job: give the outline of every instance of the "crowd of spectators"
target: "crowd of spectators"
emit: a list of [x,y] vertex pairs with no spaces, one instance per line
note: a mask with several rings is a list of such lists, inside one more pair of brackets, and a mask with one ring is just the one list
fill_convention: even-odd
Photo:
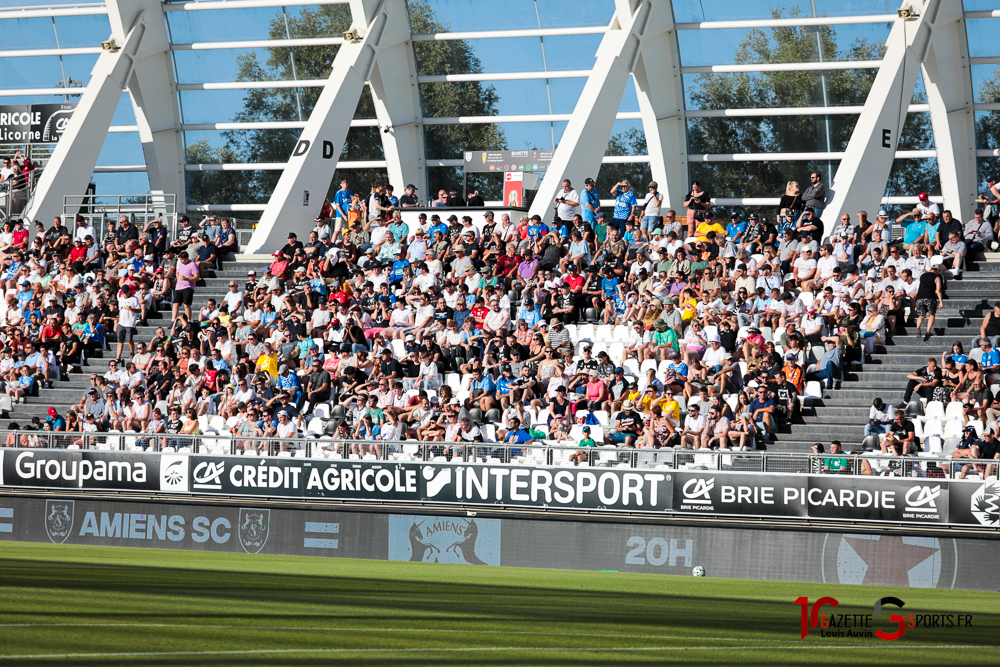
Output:
[[[684,213],[670,209],[653,181],[638,195],[625,180],[601,194],[589,177],[580,191],[564,180],[553,220],[484,213],[485,224],[446,209],[457,202],[439,192],[440,212],[421,212],[416,223],[403,222],[401,211],[418,203],[413,184],[398,199],[384,182],[375,182],[363,198],[344,181],[304,240],[291,232],[268,268],[229,282],[226,294],[193,309],[198,282],[238,245],[230,222],[209,216],[196,227],[183,217],[174,240],[158,219],[140,230],[125,216],[98,235],[82,217],[68,230],[57,217],[50,229],[36,223],[33,238],[19,221],[0,234],[6,302],[0,308],[8,339],[0,366],[8,395],[19,401],[84,365],[98,350],[113,350],[109,372],[90,375],[90,387],[60,428],[197,434],[200,416],[223,417],[233,435],[286,438],[306,431],[309,416],[326,404],[326,434],[367,441],[357,453],[383,452],[377,441],[566,440],[576,423],[600,428],[600,437],[581,440],[639,447],[753,448],[795,418],[805,383],[814,380],[838,389],[848,363],[863,363],[907,318],[929,338],[949,279],[960,279],[969,250],[990,245],[994,231],[981,209],[964,225],[921,193],[920,203],[893,223],[886,210],[824,221],[825,188],[817,171],[803,193],[791,182],[776,217],[718,211],[698,182],[684,198]],[[578,340],[581,322],[614,326],[614,340],[597,351],[593,340]],[[134,339],[150,313],[170,308],[171,318],[147,344]]]

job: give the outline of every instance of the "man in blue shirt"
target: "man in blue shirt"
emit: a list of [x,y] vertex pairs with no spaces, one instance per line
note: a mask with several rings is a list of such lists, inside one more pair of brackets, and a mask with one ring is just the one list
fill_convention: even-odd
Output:
[[679,361],[679,353],[672,350],[669,354],[670,362],[666,371],[664,384],[671,388],[672,393],[680,393],[683,389],[686,382],[689,370],[688,365],[682,361]]
[[278,388],[287,390],[292,394],[291,401],[295,404],[298,400],[300,392],[300,382],[297,374],[289,371],[288,366],[283,364],[279,368],[279,372],[276,383]]
[[747,412],[751,421],[764,433],[772,433],[775,429],[776,422],[774,418],[775,406],[773,399],[769,396],[765,387],[761,386],[757,388],[757,395],[747,408]]
[[345,178],[340,180],[340,189],[335,194],[333,202],[335,222],[333,240],[335,240],[338,234],[346,225],[348,218],[348,210],[352,200],[353,193],[348,188],[348,180]]
[[[520,420],[516,417],[511,417],[509,421],[509,429],[504,439],[504,443],[509,446],[518,445],[525,445],[534,442],[534,438],[527,429],[522,427]],[[508,456],[501,452],[499,457],[501,460],[508,461],[512,458],[521,455],[521,448],[515,449],[511,448]]]
[[433,239],[434,232],[439,231],[443,238],[448,238],[449,230],[447,225],[442,222],[440,216],[437,214],[431,214],[431,221],[432,224],[429,230],[431,236]]
[[481,409],[485,412],[497,406],[497,402],[493,395],[496,389],[496,385],[489,374],[484,374],[482,368],[474,368],[473,375],[470,385],[470,394],[469,403],[478,402]]
[[529,297],[525,299],[524,303],[519,310],[516,319],[525,321],[530,329],[534,330],[541,320],[540,312],[535,308],[533,299]]
[[731,221],[727,226],[726,231],[730,241],[734,243],[738,243],[742,242],[742,237],[746,227],[746,223],[740,220],[739,212],[731,212]]
[[610,193],[615,197],[615,204],[613,216],[611,223],[618,229],[620,234],[624,236],[626,223],[630,221],[634,221],[633,211],[637,204],[637,200],[627,180],[623,180],[615,184]]
[[980,337],[980,347],[983,353],[980,362],[981,370],[987,375],[988,383],[992,385],[996,382],[998,373],[1000,373],[1000,352],[992,344],[988,337]]
[[592,226],[596,223],[596,214],[600,207],[600,198],[596,191],[596,184],[593,178],[587,178],[585,181],[585,188],[581,193],[581,211],[584,221],[588,223]]
[[393,264],[389,276],[390,282],[395,283],[399,282],[402,280],[405,267],[409,266],[410,262],[405,258],[402,250],[399,250],[396,255],[396,259]]
[[843,355],[842,351],[836,344],[832,337],[825,340],[826,351],[817,363],[815,372],[807,374],[807,380],[826,381],[826,388],[840,388],[842,379],[842,359]]
[[502,409],[506,409],[510,401],[510,395],[512,391],[511,384],[515,383],[515,379],[513,375],[511,366],[505,363],[502,368],[501,375],[496,384],[496,392],[495,397],[500,403]]
[[530,223],[527,229],[527,235],[533,244],[548,232],[548,228],[544,225],[540,216],[536,215],[531,217]]

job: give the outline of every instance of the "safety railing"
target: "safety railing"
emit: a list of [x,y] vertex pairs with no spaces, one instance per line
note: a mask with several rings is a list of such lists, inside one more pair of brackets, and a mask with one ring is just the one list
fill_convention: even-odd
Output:
[[19,218],[27,203],[41,173],[43,169],[37,168],[25,174],[14,174],[0,185],[0,223]]
[[514,465],[655,468],[679,470],[712,470],[749,473],[829,474],[859,476],[884,476],[963,479],[985,479],[997,476],[1000,460],[919,456],[887,456],[878,452],[826,454],[709,450],[565,446],[533,442],[520,445],[484,442],[431,442],[258,437],[231,435],[146,434],[129,432],[83,433],[17,430],[0,432],[3,447],[183,453],[225,456],[257,456],[347,460],[376,460],[410,462],[510,464]]
[[103,245],[108,227],[107,223],[110,219],[116,222],[123,214],[142,231],[155,219],[160,219],[169,231],[171,240],[176,239],[177,227],[176,194],[133,194],[111,195],[83,194],[85,195],[65,195],[63,203],[63,216],[72,229],[72,222],[79,214],[95,229],[99,237],[99,242]]

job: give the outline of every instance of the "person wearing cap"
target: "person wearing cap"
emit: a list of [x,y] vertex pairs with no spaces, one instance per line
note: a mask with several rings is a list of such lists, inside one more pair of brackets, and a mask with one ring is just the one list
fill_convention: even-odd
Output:
[[617,413],[614,426],[605,432],[605,441],[617,445],[622,445],[633,448],[643,433],[644,427],[642,415],[635,411],[635,406],[631,400],[625,399],[621,405],[621,410]]
[[49,425],[52,431],[66,431],[66,421],[58,412],[55,407],[49,407],[47,413],[47,417],[44,422]]
[[661,208],[663,203],[663,196],[658,189],[658,183],[655,181],[651,181],[646,188],[647,193],[643,203],[639,205],[642,208],[643,216],[639,225],[640,230],[648,237],[662,222]]
[[742,245],[747,223],[741,220],[739,211],[732,211],[730,214],[730,221],[726,227],[725,233],[731,243]]
[[590,224],[591,228],[595,227],[596,221],[596,215],[600,210],[600,197],[596,190],[596,183],[593,178],[587,177],[584,181],[585,189],[581,191],[579,200],[580,204],[580,211],[584,221]]

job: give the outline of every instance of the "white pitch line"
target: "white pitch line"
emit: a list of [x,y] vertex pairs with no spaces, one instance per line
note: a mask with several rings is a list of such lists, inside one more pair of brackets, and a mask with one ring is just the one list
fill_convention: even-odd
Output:
[[492,652],[527,651],[563,652],[642,652],[665,651],[721,651],[744,650],[803,650],[854,649],[867,650],[874,648],[913,650],[930,648],[943,649],[967,649],[998,648],[993,646],[947,645],[929,647],[922,645],[863,644],[835,645],[789,644],[785,646],[701,646],[679,647],[674,646],[658,647],[605,647],[601,648],[561,647],[459,647],[440,648],[426,647],[392,648],[263,649],[255,650],[178,651],[174,652],[132,652],[74,653],[31,655],[0,655],[0,660],[29,659],[147,657],[227,655],[254,655],[312,653],[396,653],[419,652]]
[[[118,628],[137,627],[170,628],[225,629],[261,631],[343,632],[432,633],[475,634],[479,635],[490,634],[568,637],[587,639],[591,637],[697,641],[789,643],[789,640],[760,638],[720,637],[618,634],[571,633],[553,632],[461,629],[340,627],[222,625],[160,623],[8,623],[0,624],[2,628],[24,627],[101,627]],[[832,647],[837,648],[880,646],[867,644],[855,644],[847,645],[837,642],[811,642],[808,646],[812,648]],[[938,646],[925,644],[920,646],[927,648],[1000,648],[1000,646],[976,645],[962,645]],[[315,649],[319,650],[350,650],[348,649]],[[906,645],[910,648],[917,648],[913,645]],[[678,649],[684,649],[689,647],[674,647]],[[377,649],[357,649],[361,650],[379,650]],[[591,648],[582,650],[600,650]],[[894,646],[885,645],[886,649]]]
[[459,629],[357,627],[327,627],[230,625],[129,623],[17,623],[13,624],[0,624],[0,627],[106,627],[112,628],[123,627],[225,629],[264,631],[364,632],[436,633],[489,634],[574,637],[584,639],[590,637],[648,639],[681,639],[695,641],[742,641],[765,642],[788,642],[782,639],[714,637],[617,634],[571,633],[553,632]]

